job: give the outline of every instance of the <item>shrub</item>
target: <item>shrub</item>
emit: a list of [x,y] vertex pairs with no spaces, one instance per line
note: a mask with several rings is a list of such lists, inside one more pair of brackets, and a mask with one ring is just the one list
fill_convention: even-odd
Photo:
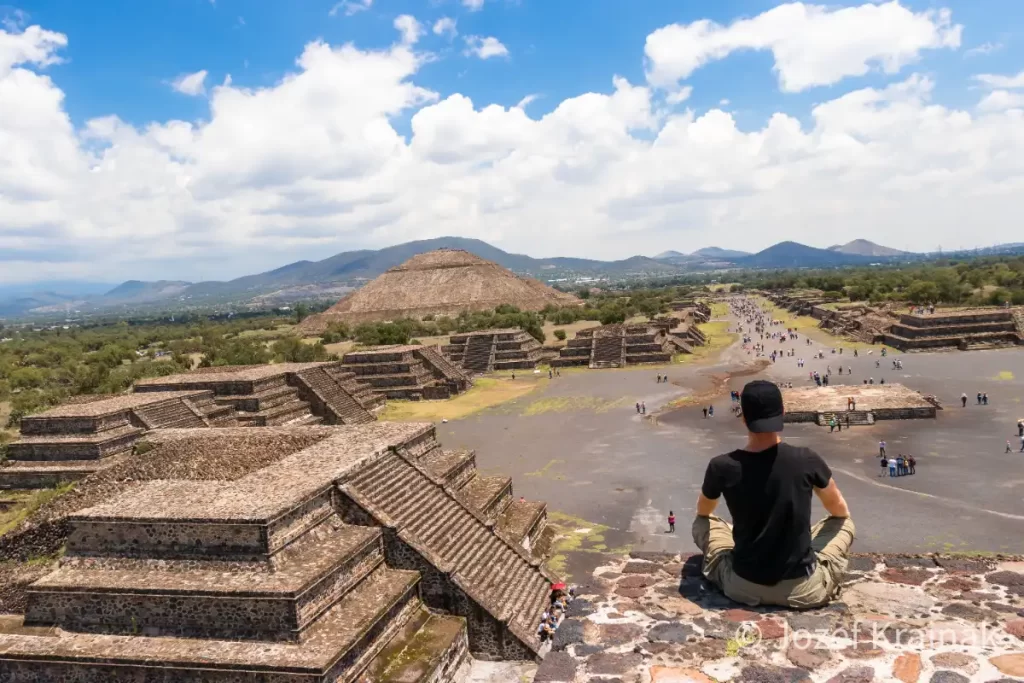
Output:
[[556,329],[553,333],[555,338],[560,341],[564,341],[567,336],[565,329]]

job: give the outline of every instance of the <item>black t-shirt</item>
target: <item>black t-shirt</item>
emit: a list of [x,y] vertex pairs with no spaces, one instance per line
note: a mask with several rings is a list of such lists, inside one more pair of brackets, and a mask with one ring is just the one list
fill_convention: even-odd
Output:
[[829,467],[819,455],[810,449],[795,447],[783,443],[756,454],[739,449],[713,458],[707,467],[702,492],[705,497],[716,500],[723,493],[734,524],[733,567],[737,574],[748,581],[763,585],[773,585],[782,580],[807,576],[816,561],[811,547],[810,524],[812,487],[825,488],[832,477]]

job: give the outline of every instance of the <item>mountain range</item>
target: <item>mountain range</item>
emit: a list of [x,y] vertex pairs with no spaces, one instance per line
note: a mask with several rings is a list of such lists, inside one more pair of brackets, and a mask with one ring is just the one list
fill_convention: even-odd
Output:
[[[595,280],[617,281],[730,269],[827,268],[926,259],[929,255],[904,252],[859,239],[823,250],[787,240],[755,253],[709,246],[688,254],[678,251],[666,251],[654,257],[636,256],[621,260],[607,261],[566,257],[539,258],[509,253],[480,240],[456,237],[443,237],[394,245],[383,249],[342,252],[321,261],[297,261],[273,270],[228,281],[187,282],[174,280],[146,281],[132,280],[98,290],[96,283],[47,283],[34,289],[8,286],[0,289],[0,317],[59,314],[73,311],[90,312],[109,310],[131,311],[186,308],[206,308],[230,304],[265,306],[312,299],[335,299],[417,254],[441,248],[464,249],[519,273],[556,284]],[[1015,253],[1024,250],[1024,244],[994,246],[977,253]]]

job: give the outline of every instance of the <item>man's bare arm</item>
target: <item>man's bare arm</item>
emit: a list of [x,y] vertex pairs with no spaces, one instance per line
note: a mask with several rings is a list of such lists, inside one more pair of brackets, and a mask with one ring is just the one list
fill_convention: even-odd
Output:
[[831,517],[850,518],[850,513],[847,504],[841,492],[833,479],[830,479],[826,487],[822,489],[816,488],[813,490]]
[[696,509],[696,513],[698,517],[709,517],[714,513],[719,501],[718,499],[709,499],[700,492],[698,499]]

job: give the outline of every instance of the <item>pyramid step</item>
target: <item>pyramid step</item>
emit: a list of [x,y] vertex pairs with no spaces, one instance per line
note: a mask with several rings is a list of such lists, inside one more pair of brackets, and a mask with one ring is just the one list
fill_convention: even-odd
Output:
[[459,491],[459,496],[471,508],[489,520],[495,520],[511,500],[511,481],[510,477],[494,476],[482,476],[478,475],[465,484]]
[[85,460],[104,458],[116,454],[131,450],[139,437],[145,430],[137,427],[125,426],[91,434],[41,435],[22,436],[19,440],[7,445],[7,457],[11,460],[34,461]]
[[418,463],[437,481],[442,482],[456,490],[460,489],[476,475],[476,455],[474,450],[445,450],[437,448],[420,458]]
[[468,659],[467,627],[465,619],[446,615],[428,613],[424,611],[410,622],[369,665],[363,675],[367,683],[431,683],[455,680],[456,672]]
[[[295,640],[328,608],[383,562],[382,537],[378,528],[341,525],[314,545],[288,556],[274,572],[204,570],[202,561],[179,571],[144,566],[137,569],[81,568],[64,567],[27,587],[26,624],[57,625],[68,630],[131,634],[141,629],[144,635],[275,640]],[[118,605],[117,611],[102,608],[114,600]]]
[[263,557],[274,554],[333,515],[334,511],[329,488],[301,500],[289,500],[264,508],[256,505],[257,512],[252,512],[254,501],[238,497],[230,481],[148,481],[139,491],[139,495],[127,501],[119,499],[70,514],[67,518],[71,528],[66,545],[68,554],[95,556],[123,555],[129,557],[160,558],[183,558],[236,557],[240,560]]
[[35,461],[10,461],[0,468],[0,489],[24,489],[55,488],[64,483],[76,481],[108,467],[131,455],[126,453],[97,460]]
[[518,499],[512,501],[504,511],[499,516],[496,522],[496,527],[509,538],[520,544],[526,539],[539,521],[543,518],[546,511],[546,504],[539,501],[529,501]]
[[308,683],[312,681],[354,681],[422,608],[418,595],[419,574],[411,571],[391,570],[381,566],[338,601],[304,633],[303,642],[261,642],[258,647],[247,641],[167,637],[159,638],[62,632],[59,638],[25,637],[7,639],[0,665],[0,679],[15,665],[23,681],[80,681],[83,663],[100,664],[104,667],[96,680],[153,681],[156,670],[160,680],[205,681],[264,680],[279,683]]

